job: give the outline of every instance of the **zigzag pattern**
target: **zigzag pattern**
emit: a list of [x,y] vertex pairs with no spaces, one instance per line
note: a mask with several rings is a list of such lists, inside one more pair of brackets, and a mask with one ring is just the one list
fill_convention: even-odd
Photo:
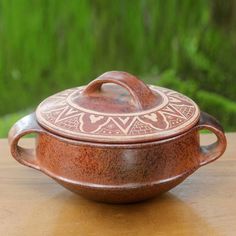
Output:
[[50,97],[41,103],[36,112],[38,120],[42,125],[51,129],[55,129],[64,134],[70,134],[79,137],[83,135],[103,137],[115,136],[130,137],[137,137],[145,135],[157,135],[162,132],[177,129],[182,126],[186,126],[195,121],[198,114],[198,107],[188,98],[171,90],[166,89],[156,88],[157,92],[160,90],[168,99],[167,104],[163,107],[146,111],[135,115],[131,113],[126,115],[122,114],[108,114],[104,113],[100,114],[95,111],[85,111],[84,109],[73,106],[69,100],[69,96],[76,91],[78,91],[78,88],[74,89],[70,89]]

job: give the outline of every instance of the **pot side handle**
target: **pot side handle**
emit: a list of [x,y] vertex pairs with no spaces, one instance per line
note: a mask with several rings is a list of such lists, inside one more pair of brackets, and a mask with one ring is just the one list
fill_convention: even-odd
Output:
[[35,113],[26,116],[21,119],[14,124],[10,130],[8,135],[8,139],[12,156],[20,163],[27,166],[31,167],[35,169],[40,170],[40,168],[36,158],[35,151],[34,149],[29,149],[21,147],[18,144],[19,140],[25,135],[31,133],[43,133],[44,131],[42,127],[38,124],[36,120]]
[[212,162],[217,159],[223,154],[225,150],[227,145],[227,141],[224,132],[223,128],[216,119],[212,116],[204,112],[201,112],[200,120],[199,123],[196,128],[199,130],[203,130],[206,129],[212,132],[216,135],[217,139],[217,141],[209,145],[200,147],[200,166],[202,166]]

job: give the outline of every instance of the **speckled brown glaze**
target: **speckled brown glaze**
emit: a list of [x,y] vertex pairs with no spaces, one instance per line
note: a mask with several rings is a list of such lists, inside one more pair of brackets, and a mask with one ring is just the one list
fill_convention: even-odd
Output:
[[[226,147],[226,139],[222,128],[214,118],[205,113],[201,113],[199,122],[193,127],[186,132],[174,137],[153,142],[126,144],[103,144],[86,142],[64,138],[53,134],[41,127],[37,122],[34,114],[25,117],[16,123],[12,128],[9,134],[9,140],[13,157],[18,161],[23,164],[34,168],[40,170],[54,179],[62,185],[72,191],[94,200],[113,203],[123,203],[139,201],[153,197],[172,188],[181,182],[188,176],[201,166],[213,161],[222,155]],[[20,138],[26,134],[33,132],[38,133],[35,151],[21,148],[17,144]],[[199,129],[207,129],[213,132],[217,137],[217,142],[205,147],[200,147],[199,134]]]

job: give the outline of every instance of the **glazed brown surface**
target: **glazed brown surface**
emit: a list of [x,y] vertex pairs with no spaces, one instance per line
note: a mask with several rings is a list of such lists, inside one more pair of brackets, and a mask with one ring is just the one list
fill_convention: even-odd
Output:
[[199,161],[197,157],[199,154],[199,149],[198,136],[194,133],[189,133],[180,138],[158,144],[134,145],[127,146],[103,145],[96,145],[80,143],[73,145],[47,135],[41,135],[38,140],[37,157],[39,164],[41,168],[72,181],[77,181],[87,183],[116,186],[117,185],[134,185],[145,184],[158,181],[165,179],[173,178],[198,167]]
[[[9,149],[7,139],[0,140],[0,236],[66,236],[70,235],[81,236],[93,235],[100,236],[155,236],[159,235],[178,236],[210,236],[235,235],[236,229],[236,206],[235,202],[236,196],[235,186],[236,180],[236,160],[235,156],[236,150],[236,133],[226,133],[228,144],[227,150],[220,159],[201,168],[174,189],[151,200],[133,204],[118,205],[93,202],[66,190],[50,178],[42,173],[21,165],[12,158]],[[208,144],[214,142],[216,136],[212,134],[201,134],[202,142]],[[35,140],[22,138],[20,145],[27,147],[34,147]]]
[[[21,163],[40,170],[53,178],[68,189],[92,199],[100,201],[116,203],[133,202],[142,200],[153,197],[160,193],[167,191],[182,181],[199,167],[213,161],[221,156],[226,147],[226,140],[222,128],[214,118],[202,112],[201,119],[197,125],[187,132],[181,135],[172,138],[154,142],[150,142],[139,144],[100,144],[75,141],[59,137],[49,133],[36,123],[34,114],[29,115],[18,122],[10,131],[9,138],[12,155]],[[28,132],[39,132],[38,136],[35,155],[32,150],[23,149],[17,145],[19,139]],[[217,137],[217,142],[204,147],[200,147],[198,129],[208,129],[215,133]]]
[[96,200],[110,202],[125,202],[138,201],[152,197],[173,187],[199,167],[199,160],[197,157],[199,154],[198,134],[194,133],[190,133],[180,138],[159,144],[143,145],[135,145],[135,147],[123,147],[95,145],[96,146],[83,144],[69,145],[66,142],[54,139],[47,135],[42,135],[38,141],[37,158],[42,170],[53,177],[66,187],[71,190]]

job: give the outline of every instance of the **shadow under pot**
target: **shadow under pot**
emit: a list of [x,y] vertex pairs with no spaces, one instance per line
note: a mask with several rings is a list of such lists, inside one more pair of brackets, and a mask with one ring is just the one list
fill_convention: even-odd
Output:
[[[125,72],[111,71],[102,75],[87,85],[66,90],[47,98],[37,107],[36,112],[29,115],[16,122],[9,132],[9,142],[12,155],[20,163],[41,171],[51,177],[66,188],[85,197],[98,201],[113,203],[125,203],[141,201],[156,196],[173,188],[200,167],[217,159],[224,153],[226,146],[226,140],[223,129],[216,119],[206,113],[200,111],[197,105],[189,98],[175,91],[169,89],[146,84],[132,75]],[[28,133],[37,133],[35,150],[22,148],[18,144],[19,139]],[[200,146],[199,130],[207,129],[217,136],[217,142],[207,146]]]

